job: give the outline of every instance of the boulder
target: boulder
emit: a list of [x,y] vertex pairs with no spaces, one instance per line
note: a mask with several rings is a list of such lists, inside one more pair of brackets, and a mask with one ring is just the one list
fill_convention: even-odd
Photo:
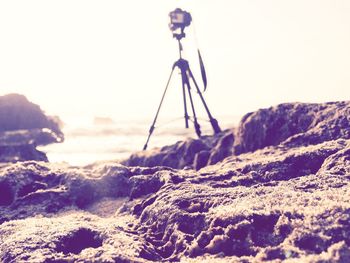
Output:
[[148,167],[161,166],[167,166],[173,168],[181,169],[187,167],[192,167],[196,154],[202,151],[209,149],[208,145],[203,141],[198,139],[189,139],[187,140],[178,142],[175,144],[170,146],[166,146],[159,149],[155,149],[147,151],[138,152],[130,156],[130,158],[123,162],[124,165],[131,166],[144,166]]
[[269,146],[277,145],[282,143],[291,147],[303,146],[321,143],[325,141],[334,140],[341,138],[350,139],[350,102],[331,102],[320,104],[294,103],[287,103],[266,109],[262,109],[244,116],[241,121],[237,130],[233,151],[235,155],[247,152],[251,152]]
[[132,154],[128,159],[122,162],[124,165],[131,166],[143,166],[147,167],[166,166],[177,169],[190,168],[197,170],[209,164],[213,164],[224,159],[226,157],[232,153],[232,148],[234,139],[233,130],[226,130],[219,134],[211,136],[204,136],[199,139],[188,139],[184,141],[180,141],[173,145],[153,149]]

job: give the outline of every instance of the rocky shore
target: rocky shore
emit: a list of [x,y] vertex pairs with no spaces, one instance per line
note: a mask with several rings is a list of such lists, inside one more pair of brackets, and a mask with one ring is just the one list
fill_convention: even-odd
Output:
[[56,143],[63,142],[64,136],[60,128],[60,120],[56,117],[46,116],[39,106],[28,101],[25,96],[17,94],[9,94],[4,96],[0,96],[0,162],[13,162],[33,160],[38,161],[48,161],[45,153],[37,150],[36,147],[40,145],[46,145],[52,143]]
[[350,262],[350,102],[333,102],[321,104],[288,103],[250,113],[243,117],[237,128],[228,130],[218,136],[180,142],[174,145],[135,154],[121,164],[111,162],[78,168],[33,161],[1,164],[0,177],[0,261],[5,262],[219,262],[259,262],[263,261],[286,262]]

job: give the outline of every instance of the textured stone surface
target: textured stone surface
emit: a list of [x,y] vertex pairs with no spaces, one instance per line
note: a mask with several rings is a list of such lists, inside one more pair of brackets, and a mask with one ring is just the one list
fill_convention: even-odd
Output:
[[[93,165],[83,168],[74,168],[34,162],[0,165],[0,261],[5,262],[170,262],[176,261],[187,262],[350,262],[350,140],[347,136],[346,125],[338,133],[322,134],[326,129],[315,124],[316,129],[305,129],[304,136],[298,133],[298,138],[305,138],[306,143],[290,140],[294,133],[271,146],[234,156],[228,156],[222,161],[197,171],[189,169],[178,170],[167,167],[128,167],[112,163]],[[322,121],[328,125],[337,122],[332,114]],[[309,141],[309,134],[319,134],[321,139]],[[217,141],[225,145],[224,140],[232,141],[229,135]],[[208,159],[211,153],[203,151]]]
[[173,145],[135,153],[126,160],[122,162],[124,165],[131,166],[143,166],[147,167],[162,166],[166,166],[179,169],[188,168],[192,168],[199,169],[207,165],[215,163],[222,160],[231,154],[234,138],[232,130],[226,130],[220,134],[212,136],[204,136],[200,139],[188,139],[184,141],[180,141]]
[[234,147],[234,153],[237,155],[245,152],[249,152],[269,146],[276,145],[282,143],[291,147],[313,144],[340,138],[350,139],[350,102],[329,102],[331,103],[317,104],[295,103],[288,103],[250,113],[244,116],[241,121],[237,132]]

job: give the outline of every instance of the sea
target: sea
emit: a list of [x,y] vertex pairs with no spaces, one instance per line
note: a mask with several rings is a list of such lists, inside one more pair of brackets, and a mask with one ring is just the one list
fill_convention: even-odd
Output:
[[[69,119],[63,119],[63,125],[62,130],[65,135],[65,139],[63,143],[52,144],[38,148],[46,153],[50,162],[57,163],[62,163],[74,166],[83,166],[101,161],[120,161],[126,159],[133,153],[142,150],[148,136],[152,120],[146,119],[116,120],[109,117],[93,117],[82,120],[81,118]],[[192,123],[190,122],[190,127],[186,130],[183,117],[165,118],[155,124],[155,128],[148,145],[148,149],[169,145],[188,138],[197,138]],[[239,116],[223,116],[217,118],[222,130],[232,128],[238,125],[239,120]],[[209,120],[199,119],[203,135],[209,135],[213,134]]]

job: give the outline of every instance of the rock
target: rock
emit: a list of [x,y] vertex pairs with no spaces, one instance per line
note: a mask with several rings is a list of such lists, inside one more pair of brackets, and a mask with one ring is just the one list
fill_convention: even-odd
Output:
[[287,103],[278,105],[278,106],[260,110],[256,112],[245,115],[242,119],[238,128],[234,145],[234,154],[236,155],[247,152],[251,152],[269,146],[277,145],[283,142],[290,147],[294,147],[304,145],[317,144],[325,141],[334,140],[341,138],[350,139],[350,102],[330,102],[332,103],[318,104],[294,103]]
[[9,144],[7,145],[0,145],[0,162],[10,162],[27,161],[31,160],[38,161],[42,161],[47,162],[48,160],[45,153],[42,152],[37,150],[35,145],[33,144]]
[[226,133],[228,134],[223,135],[219,140],[217,144],[211,151],[211,152],[207,165],[211,165],[215,164],[220,161],[221,161],[227,157],[232,155],[232,148],[234,141],[234,135],[232,131],[230,131]]
[[233,155],[239,155],[243,153],[250,152],[270,146],[284,145],[290,147],[297,147],[318,144],[327,141],[350,138],[350,102],[333,102],[321,104],[291,103],[281,104],[277,106],[247,114],[242,118],[237,131],[227,130],[218,135],[204,137],[198,140],[188,140],[184,142],[179,142],[174,145],[148,151],[133,154],[129,159],[123,162],[125,165],[134,166],[145,166],[149,167],[158,166],[168,166],[174,168],[182,169],[187,166],[197,170],[209,165],[213,165],[227,157]]
[[203,150],[205,151],[201,151],[197,153],[196,153],[193,164],[193,168],[196,170],[198,170],[206,166],[210,157],[211,153],[209,150]]
[[[348,262],[350,257],[350,140],[347,136],[345,124],[339,133],[324,133],[327,127],[320,127],[316,124],[308,124],[305,131],[285,138],[281,135],[269,146],[261,144],[259,149],[229,156],[217,163],[203,167],[198,171],[160,166],[148,167],[131,167],[110,163],[92,165],[82,168],[76,168],[32,161],[13,164],[2,164],[0,172],[0,261],[5,262],[206,262]],[[219,157],[229,154],[229,146],[233,141],[232,134],[222,134],[212,141],[210,149],[200,149],[206,142],[190,144],[186,142],[164,148],[156,161],[161,160],[174,149],[175,165],[187,165],[193,161],[197,168],[205,164],[216,148]],[[330,130],[336,130],[334,116],[324,112],[323,124],[331,126]],[[196,158],[180,156],[179,152],[195,154]],[[343,103],[324,104],[324,107],[338,105],[341,112]],[[256,142],[267,141],[258,133]],[[242,144],[247,148],[250,143],[246,141]],[[311,103],[306,109],[315,108]],[[146,163],[152,159],[141,159]],[[287,123],[281,126],[292,127]]]
[[[134,235],[129,234],[120,230],[126,225],[110,218],[105,219],[86,213],[81,212],[72,214],[63,214],[53,218],[41,217],[39,216],[2,224],[0,231],[0,241],[2,245],[0,249],[1,262],[132,262],[139,263],[148,262],[137,257],[139,254],[146,255],[143,240]],[[14,227],[18,230],[13,232]]]
[[134,154],[127,160],[123,162],[124,165],[131,166],[144,166],[149,167],[160,166],[164,166],[181,169],[187,166],[192,166],[194,161],[195,155],[200,152],[208,149],[208,146],[202,140],[194,139],[189,139],[182,142],[178,142],[175,144],[170,146],[166,146],[160,149],[154,149],[150,151],[146,151],[140,152]]
[[[158,233],[156,238],[151,241],[159,250],[160,255],[168,260],[183,257],[194,257],[193,262],[201,262],[209,254],[214,254],[217,261],[221,257],[223,262],[245,260],[249,262],[293,258],[302,261],[306,255],[320,258],[333,245],[339,242],[349,242],[345,233],[350,233],[350,228],[341,226],[342,235],[330,241],[333,231],[339,227],[334,221],[343,217],[347,218],[350,208],[346,203],[349,198],[349,180],[338,174],[329,174],[324,166],[329,167],[328,160],[332,158],[341,158],[338,153],[350,148],[350,141],[337,143],[329,142],[316,146],[309,146],[291,153],[287,149],[283,149],[285,156],[280,157],[282,150],[270,148],[270,155],[263,152],[241,156],[242,160],[229,161],[221,166],[210,166],[201,170],[199,176],[190,176],[182,183],[161,188],[154,196],[154,201],[144,208],[140,214],[140,231],[145,236],[152,236],[152,233]],[[171,242],[165,253],[158,244],[165,244]],[[184,224],[191,221],[191,227],[187,228]],[[310,160],[315,160],[317,164],[314,168]],[[222,174],[231,175],[222,180]],[[152,229],[150,234],[146,229]]]
[[46,145],[52,143],[62,142],[64,138],[59,126],[61,121],[56,117],[49,117],[44,114],[40,107],[28,101],[23,95],[15,94],[8,94],[10,95],[0,96],[0,162],[12,162],[33,160],[40,161],[48,161],[46,155],[36,149],[36,146],[41,145]]
[[8,95],[0,96],[0,131],[27,130],[39,128],[47,128],[51,130],[63,139],[63,135],[61,131],[57,122],[57,117],[47,117],[40,108],[39,106],[28,101],[23,95],[15,94],[10,94]]
[[63,171],[59,168],[51,167],[47,164],[31,161],[33,162],[25,162],[9,165],[0,172],[0,191],[5,194],[0,198],[0,204],[3,206],[0,210],[0,223],[8,219],[34,215],[38,213],[53,213],[74,206],[83,209],[95,202],[105,198],[120,198],[125,197],[136,198],[157,192],[161,186],[168,182],[176,182],[176,176],[172,175],[171,171],[163,170],[160,168],[154,169],[155,174],[147,175],[147,171],[143,171],[138,169],[134,170],[121,165],[113,164],[98,165],[88,170],[84,169],[65,168]]
[[204,136],[200,139],[188,139],[184,141],[177,142],[176,144],[146,151],[138,152],[132,155],[126,160],[122,162],[124,165],[131,166],[143,166],[147,167],[166,166],[173,168],[182,169],[186,167],[197,169],[197,170],[209,164],[212,164],[222,160],[232,152],[232,147],[234,138],[232,130],[227,130],[217,135],[211,136]]
[[49,129],[45,128],[41,129],[37,128],[36,129],[22,130],[8,131],[4,132],[0,132],[0,145],[22,144],[26,144],[47,145],[53,143],[58,143],[63,142],[61,137],[58,137],[56,133]]

